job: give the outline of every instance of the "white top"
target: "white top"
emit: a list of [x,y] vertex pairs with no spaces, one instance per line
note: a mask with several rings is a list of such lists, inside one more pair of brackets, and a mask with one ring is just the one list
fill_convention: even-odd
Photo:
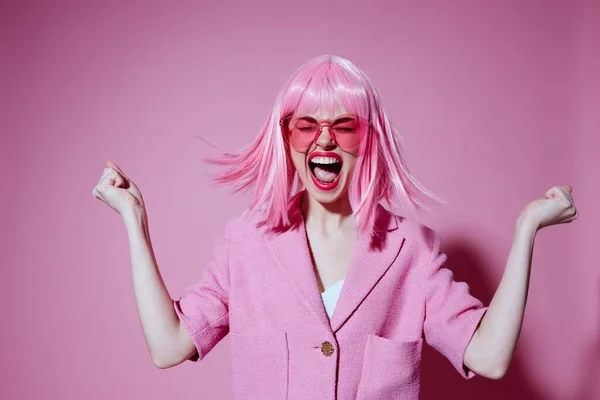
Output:
[[328,288],[321,294],[326,311],[330,319],[332,315],[340,294],[343,284],[344,280],[340,280]]

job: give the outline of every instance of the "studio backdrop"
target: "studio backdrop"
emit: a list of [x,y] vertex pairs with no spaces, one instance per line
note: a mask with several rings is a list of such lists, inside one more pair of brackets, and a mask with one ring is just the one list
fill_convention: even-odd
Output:
[[149,215],[150,232],[159,267],[174,299],[199,278],[226,223],[248,206],[249,195],[234,196],[212,184],[204,157],[246,146],[256,136],[287,77],[304,62],[322,53],[347,57],[366,71],[378,88],[403,138],[402,144],[411,172],[428,188],[448,203],[433,213],[420,215],[421,221],[440,232],[449,267],[487,305],[500,281],[520,208],[553,185],[571,184],[580,215],[576,222],[537,234],[530,290],[521,338],[511,368],[502,380],[462,379],[443,356],[426,347],[422,372],[422,399],[600,399],[600,270],[598,266],[600,111],[600,6],[596,1],[310,1],[286,2],[144,1],[7,1],[0,5],[0,203],[0,250],[0,399],[227,399],[230,395],[230,349],[227,336],[201,363],[188,362],[167,370],[156,369],[148,354],[135,307],[127,237],[121,217],[91,195],[108,159],[117,163],[141,188]]

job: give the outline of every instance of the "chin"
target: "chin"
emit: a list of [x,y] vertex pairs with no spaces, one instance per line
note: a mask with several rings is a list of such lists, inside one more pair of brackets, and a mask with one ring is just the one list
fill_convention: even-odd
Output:
[[318,188],[311,182],[306,182],[305,187],[308,193],[316,200],[320,203],[325,204],[331,204],[336,202],[347,194],[347,189],[341,186],[340,186],[334,190],[324,191]]

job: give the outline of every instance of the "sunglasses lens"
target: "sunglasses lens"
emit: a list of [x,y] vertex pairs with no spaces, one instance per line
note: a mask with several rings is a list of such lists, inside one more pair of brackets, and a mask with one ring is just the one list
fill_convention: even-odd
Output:
[[314,121],[307,120],[301,119],[292,122],[290,133],[290,139],[291,143],[294,147],[299,148],[305,149],[309,147],[312,143],[316,136],[316,135],[320,128],[319,124]]
[[364,135],[366,125],[357,119],[353,119],[332,125],[332,131],[334,134],[337,145],[344,150],[351,150],[358,147]]
[[[342,150],[351,151],[356,149],[359,145],[367,130],[367,123],[360,118],[350,117],[344,117],[328,126],[335,142]],[[287,136],[290,144],[296,149],[300,151],[305,151],[317,140],[317,136],[321,129],[321,124],[312,118],[299,116],[301,117],[294,117],[286,121],[286,126],[288,126]]]

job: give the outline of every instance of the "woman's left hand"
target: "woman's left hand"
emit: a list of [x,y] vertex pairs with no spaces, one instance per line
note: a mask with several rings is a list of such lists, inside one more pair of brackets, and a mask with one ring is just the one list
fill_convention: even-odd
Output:
[[535,200],[530,203],[519,213],[518,222],[526,221],[533,224],[537,230],[552,225],[571,222],[578,217],[578,213],[571,195],[572,188],[569,184],[565,186],[555,186],[549,189],[545,194],[545,198]]

